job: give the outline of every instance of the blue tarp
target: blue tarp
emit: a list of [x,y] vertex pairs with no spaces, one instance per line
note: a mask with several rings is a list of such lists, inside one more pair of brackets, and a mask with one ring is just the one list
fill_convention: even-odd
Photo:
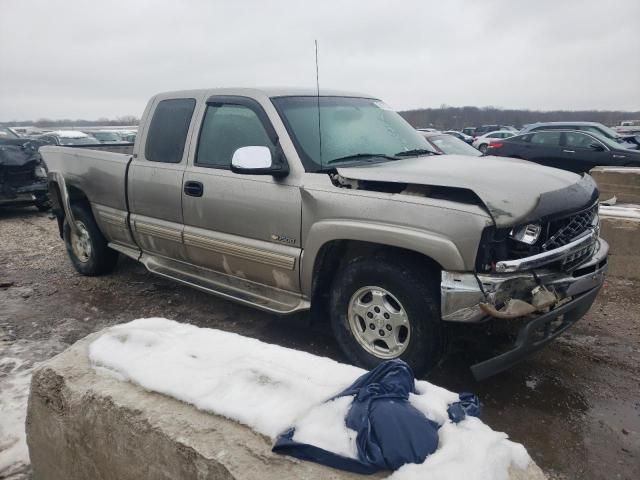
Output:
[[[403,360],[388,360],[357,379],[353,384],[330,400],[345,396],[355,396],[345,420],[346,426],[357,432],[356,441],[359,459],[348,458],[311,445],[298,443],[292,439],[296,430],[292,428],[279,436],[273,448],[275,452],[357,473],[370,474],[382,470],[395,470],[407,463],[421,463],[437,449],[439,425],[428,419],[408,401],[409,393],[415,393],[415,382],[412,370]],[[479,403],[477,397],[471,394],[460,394],[460,401],[450,405],[448,411],[450,419],[455,422],[460,422],[467,415],[479,416]]]

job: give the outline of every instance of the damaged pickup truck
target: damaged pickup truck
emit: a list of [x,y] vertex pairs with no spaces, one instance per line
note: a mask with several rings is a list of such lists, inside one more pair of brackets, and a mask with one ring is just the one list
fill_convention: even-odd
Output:
[[20,137],[8,128],[0,127],[0,207],[7,206],[35,206],[42,211],[48,210],[50,206],[48,196],[47,176],[45,166],[38,151],[39,146],[43,144],[35,140]]
[[598,192],[591,178],[514,159],[436,154],[425,139],[398,115],[374,97],[347,93],[288,90],[219,89],[164,93],[152,98],[145,111],[134,147],[126,154],[88,148],[42,147],[55,211],[71,262],[82,275],[99,275],[114,270],[119,252],[140,262],[151,272],[247,305],[281,314],[307,310],[333,332],[347,359],[367,369],[386,359],[403,358],[419,375],[437,363],[444,353],[450,324],[488,328],[492,323],[517,324],[519,332],[512,348],[471,368],[478,379],[495,374],[537,350],[575,323],[590,307],[604,281],[609,245],[599,237]]

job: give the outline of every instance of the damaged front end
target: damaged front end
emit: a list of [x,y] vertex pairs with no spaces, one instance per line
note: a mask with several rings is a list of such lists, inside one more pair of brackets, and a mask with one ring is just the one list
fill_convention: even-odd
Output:
[[43,210],[48,209],[48,196],[47,173],[46,168],[38,152],[41,142],[22,138],[18,139],[0,139],[0,206],[27,206],[34,205]]
[[441,287],[441,311],[443,320],[452,322],[478,323],[493,319],[498,322],[521,318],[527,322],[518,334],[514,348],[503,354],[473,366],[472,371],[477,379],[485,378],[507,368],[543,346],[579,320],[590,307],[604,281],[609,247],[606,241],[599,237],[599,221],[596,203],[586,209],[560,218],[552,217],[546,221],[535,223],[542,228],[528,228],[529,237],[522,236],[522,228],[513,228],[496,236],[495,231],[485,236],[478,255],[477,272],[442,272]]

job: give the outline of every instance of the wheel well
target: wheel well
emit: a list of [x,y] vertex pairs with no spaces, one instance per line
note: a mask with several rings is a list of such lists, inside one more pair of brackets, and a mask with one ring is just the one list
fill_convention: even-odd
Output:
[[[52,212],[56,217],[58,224],[60,238],[63,238],[63,228],[65,216],[65,212],[59,184],[56,182],[49,182],[49,194],[52,204]],[[70,185],[68,188],[69,199],[71,204],[83,204],[87,206],[90,205],[88,198],[81,190]]]
[[316,257],[313,269],[311,297],[311,313],[314,320],[327,319],[328,315],[329,293],[331,284],[336,274],[352,259],[365,256],[370,257],[374,256],[404,260],[412,264],[438,273],[443,269],[436,261],[425,255],[415,251],[398,247],[364,241],[346,240],[335,240],[326,243],[321,248]]

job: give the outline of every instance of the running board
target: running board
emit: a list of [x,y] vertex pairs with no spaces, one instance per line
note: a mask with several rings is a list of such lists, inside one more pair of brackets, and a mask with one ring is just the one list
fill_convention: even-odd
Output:
[[137,261],[140,259],[141,252],[139,249],[112,242],[108,242],[108,247],[121,253],[126,256],[131,258]]
[[152,256],[143,253],[140,260],[150,272],[173,280],[223,298],[266,311],[279,314],[287,314],[310,309],[310,303],[299,294],[267,286],[174,260],[157,256]]

